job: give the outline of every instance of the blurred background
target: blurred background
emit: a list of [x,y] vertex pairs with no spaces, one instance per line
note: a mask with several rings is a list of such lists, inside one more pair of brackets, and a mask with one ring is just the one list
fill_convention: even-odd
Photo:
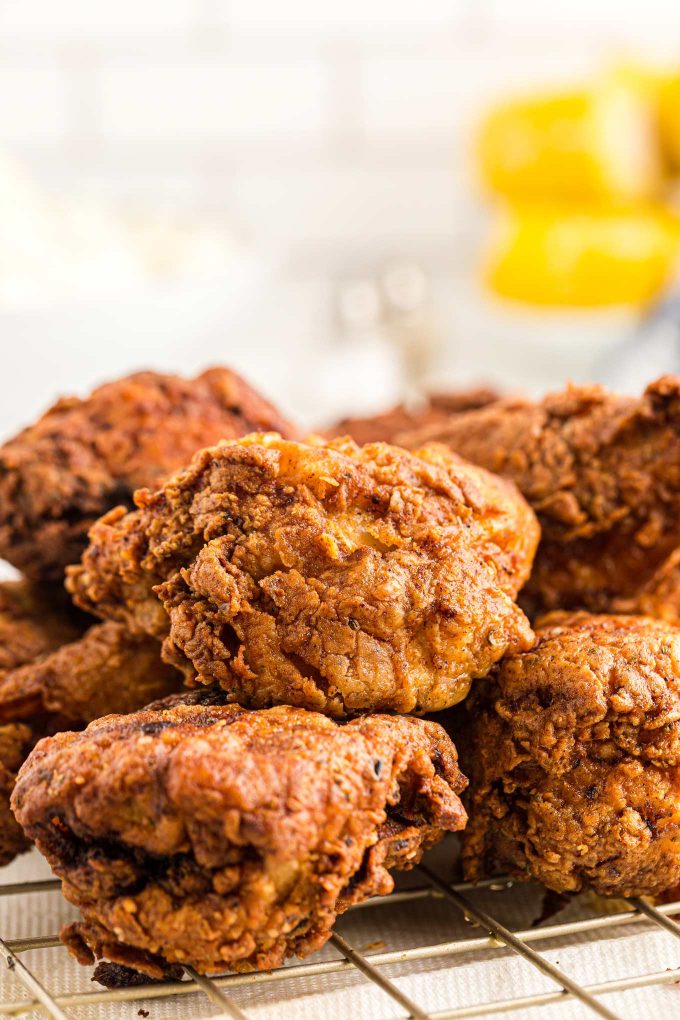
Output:
[[680,331],[674,288],[680,241],[676,178],[680,170],[680,7],[675,0],[535,0],[286,0],[116,0],[0,0],[0,335],[4,357],[0,433],[12,432],[60,393],[84,392],[95,382],[142,366],[191,373],[214,361],[236,366],[289,412],[310,425],[416,398],[420,391],[486,383],[538,392],[574,380],[600,379],[633,391],[659,371],[675,368]]

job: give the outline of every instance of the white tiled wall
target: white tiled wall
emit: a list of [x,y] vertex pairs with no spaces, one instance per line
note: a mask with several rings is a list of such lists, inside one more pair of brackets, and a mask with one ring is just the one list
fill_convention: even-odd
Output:
[[233,218],[258,244],[284,251],[291,264],[316,265],[319,259],[348,259],[374,250],[454,259],[476,213],[467,180],[468,138],[477,115],[492,98],[539,81],[570,80],[598,65],[612,51],[638,48],[680,55],[680,5],[674,0],[318,0],[0,0],[0,144],[19,154],[48,184],[122,199],[135,204],[170,202]]

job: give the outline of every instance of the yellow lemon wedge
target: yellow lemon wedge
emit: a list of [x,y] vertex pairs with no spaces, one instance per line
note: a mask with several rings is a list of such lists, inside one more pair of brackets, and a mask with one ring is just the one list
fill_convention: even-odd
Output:
[[659,89],[659,128],[663,150],[670,172],[680,174],[680,73],[673,75],[664,76]]
[[665,171],[671,175],[680,173],[680,68],[665,68],[653,67],[633,61],[622,61],[613,67],[609,75],[625,88],[635,91],[651,105],[654,111],[656,130]]
[[485,258],[484,277],[488,286],[496,295],[535,305],[573,307],[643,306],[659,294],[673,273],[680,250],[680,220],[665,207],[650,205],[604,208],[523,204],[507,207],[499,213]]
[[592,88],[506,103],[491,112],[482,124],[478,144],[478,161],[482,179],[489,191],[517,200],[528,199],[582,203],[617,202],[651,198],[659,194],[663,179],[654,104],[647,90],[639,88],[629,75],[608,73],[601,76]]

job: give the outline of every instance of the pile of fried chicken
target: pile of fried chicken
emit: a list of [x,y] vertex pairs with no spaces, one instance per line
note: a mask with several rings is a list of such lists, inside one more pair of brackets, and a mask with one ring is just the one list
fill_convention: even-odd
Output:
[[485,390],[432,396],[419,408],[398,407],[372,418],[344,420],[322,435],[305,436],[236,374],[216,367],[191,380],[145,372],[102,386],[85,399],[66,398],[0,448],[0,553],[22,576],[0,586],[0,862],[36,844],[82,915],[61,936],[82,963],[106,960],[109,980],[137,972],[159,980],[190,964],[201,973],[268,969],[323,946],[339,913],[370,896],[392,891],[394,870],[412,868],[448,832],[462,832],[462,864],[470,880],[505,872],[562,893],[589,888],[602,895],[668,897],[680,884],[680,378],[662,377],[636,399],[595,387],[569,387],[538,402]]

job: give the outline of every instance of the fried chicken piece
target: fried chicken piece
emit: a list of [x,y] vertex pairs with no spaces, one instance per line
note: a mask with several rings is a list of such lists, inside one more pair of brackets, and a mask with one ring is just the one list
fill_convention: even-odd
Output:
[[13,800],[16,816],[63,882],[64,896],[80,908],[84,920],[64,929],[61,937],[84,964],[99,956],[159,978],[168,964],[188,964],[205,973],[273,968],[293,954],[305,956],[326,943],[336,916],[353,904],[393,889],[389,868],[411,868],[447,830],[460,830],[467,819],[458,796],[466,782],[457,766],[455,748],[439,725],[414,718],[366,716],[342,725],[322,715],[284,706],[253,712],[225,704],[223,694],[207,691],[175,697],[136,714],[99,719],[81,733],[62,733],[39,744],[19,773]]
[[33,743],[33,734],[28,726],[21,724],[0,725],[0,866],[6,865],[16,856],[29,848],[30,843],[17,822],[10,808],[10,799],[17,771],[24,760]]
[[[666,562],[680,546],[680,377],[666,376],[649,385],[641,398],[614,395],[599,386],[571,387],[538,403],[504,400],[487,408],[450,418],[445,425],[400,435],[397,441],[411,449],[428,439],[444,442],[463,457],[513,479],[538,514],[543,536],[524,600],[531,613],[554,608],[585,608],[595,612],[654,610],[680,623],[680,578],[671,583],[670,601],[662,605],[663,579],[668,580]],[[645,593],[651,598],[638,602],[638,597]]]
[[85,724],[107,713],[126,713],[135,711],[153,701],[177,691],[181,685],[181,675],[172,667],[162,662],[159,643],[151,638],[130,635],[123,625],[110,621],[92,626],[79,640],[62,646],[53,652],[0,677],[0,723],[48,717],[58,720],[60,729]]
[[382,413],[362,418],[344,418],[322,432],[328,439],[348,435],[360,445],[373,442],[394,443],[397,435],[405,431],[446,422],[451,414],[475,409],[489,405],[500,399],[500,394],[495,390],[483,387],[474,389],[457,391],[449,393],[429,394],[420,406],[410,407],[400,404]]
[[255,429],[274,429],[287,434],[291,428],[276,410],[234,373],[226,368],[213,368],[192,380],[144,371],[97,388],[86,399],[68,398],[60,400],[34,424],[0,447],[0,555],[32,578],[61,579],[65,565],[76,562],[86,544],[88,528],[99,516],[118,504],[132,505],[132,493],[140,486],[156,486],[173,471],[187,462],[196,450],[221,439],[237,437]]
[[73,606],[69,606],[64,592],[35,587],[24,580],[0,582],[0,675],[57,648],[62,644],[74,640],[80,636],[85,626],[82,617]]
[[617,612],[628,614],[643,614],[666,620],[675,625],[680,625],[680,544],[661,564],[644,585],[630,596],[612,599],[612,608]]
[[[50,652],[64,642],[76,639],[83,630],[80,615],[73,607],[68,611],[64,594],[36,589],[25,581],[0,582],[0,686],[11,672],[38,657]],[[0,710],[0,866],[6,864],[29,845],[10,811],[9,800],[16,772],[35,741],[35,726],[20,723],[14,717],[4,718]]]
[[529,572],[538,537],[536,518],[513,486],[434,446],[413,455],[381,443],[360,448],[350,439],[301,444],[261,433],[205,450],[157,493],[137,493],[138,512],[113,511],[94,526],[82,565],[70,569],[67,584],[81,606],[164,640],[164,657],[183,671],[188,681],[220,685],[234,701],[258,708],[279,702],[314,709],[339,717],[364,710],[435,711],[464,698],[472,678],[482,676],[507,652],[530,647],[534,634],[513,600]]
[[180,673],[161,662],[159,642],[148,638],[130,637],[124,627],[115,623],[97,624],[83,635],[85,621],[73,606],[69,612],[64,595],[20,581],[0,584],[0,865],[5,864],[29,845],[10,812],[9,799],[17,769],[37,741],[45,735],[76,725],[81,726],[105,712],[131,712],[154,700],[177,690],[181,683]]
[[583,613],[551,613],[539,626],[535,650],[505,659],[482,694],[480,684],[471,704],[460,707],[468,722],[459,724],[461,733],[468,731],[461,759],[470,776],[470,823],[464,841],[464,865],[470,879],[505,871],[522,878],[535,878],[558,893],[589,887],[603,895],[627,896],[656,895],[680,883],[680,629],[645,617],[593,616]]

